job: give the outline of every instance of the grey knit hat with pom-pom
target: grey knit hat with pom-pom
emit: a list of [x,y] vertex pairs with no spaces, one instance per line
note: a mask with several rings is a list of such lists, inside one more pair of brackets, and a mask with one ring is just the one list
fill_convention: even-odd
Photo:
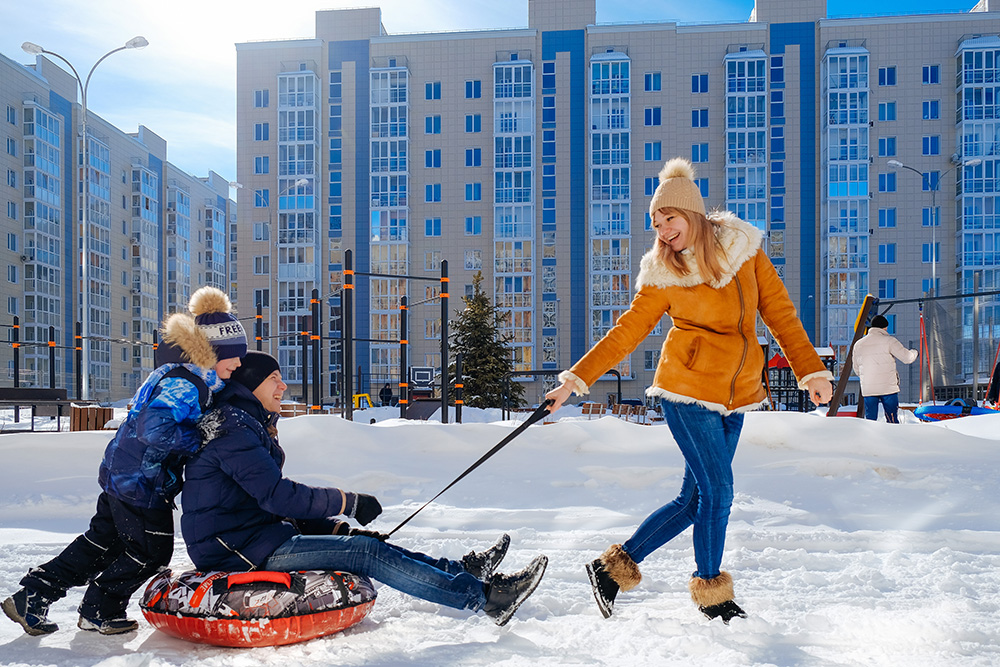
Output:
[[655,191],[649,206],[649,212],[651,219],[657,210],[667,207],[671,207],[694,211],[706,216],[706,209],[700,189],[694,180],[695,176],[695,170],[689,161],[683,158],[678,157],[670,160],[665,163],[659,174],[659,184]]
[[195,317],[195,322],[200,330],[205,335],[216,354],[218,360],[228,359],[236,357],[242,358],[247,352],[247,342],[245,330],[239,320],[231,313],[232,307],[229,297],[219,289],[212,287],[202,287],[193,293],[190,299],[188,308]]

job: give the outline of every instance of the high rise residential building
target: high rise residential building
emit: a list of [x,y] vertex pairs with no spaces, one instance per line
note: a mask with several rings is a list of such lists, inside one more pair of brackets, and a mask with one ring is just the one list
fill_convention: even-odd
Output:
[[[262,305],[266,349],[276,353],[293,384],[300,381],[298,332],[311,328],[310,294],[315,288],[332,312],[325,335],[337,337],[345,250],[352,250],[355,271],[387,275],[356,279],[356,387],[375,387],[398,380],[399,296],[408,295],[410,364],[440,367],[440,313],[430,284],[393,276],[435,276],[447,259],[453,298],[465,294],[480,270],[496,304],[506,310],[517,370],[563,370],[603,336],[631,302],[639,260],[652,243],[647,207],[664,160],[679,155],[692,159],[708,207],[730,209],[765,232],[765,244],[815,344],[832,347],[843,362],[864,295],[903,301],[888,311],[892,333],[916,348],[924,308],[937,385],[970,385],[977,342],[980,377],[985,377],[1000,335],[1000,300],[983,296],[974,328],[971,299],[930,301],[930,296],[1000,289],[997,214],[1000,66],[1000,14],[983,0],[966,12],[828,19],[825,0],[759,0],[747,22],[685,25],[669,21],[598,25],[594,0],[529,0],[527,28],[387,35],[379,8],[317,11],[315,39],[238,43],[238,175],[253,200],[239,211],[239,304],[244,313]],[[625,396],[637,398],[652,379],[662,340],[651,335],[619,365]],[[324,348],[324,396],[336,395],[339,347]],[[903,400],[919,399],[919,367],[903,370]],[[546,378],[538,374],[529,386],[529,399],[540,400]],[[593,388],[598,399],[617,388],[610,376]],[[893,168],[892,159],[917,171]]]
[[[0,227],[7,241],[0,249],[0,263],[5,269],[0,359],[8,387],[15,374],[13,317],[19,318],[19,382],[22,386],[63,387],[75,398],[78,372],[74,357],[76,328],[87,318],[88,374],[89,399],[104,402],[128,399],[154,367],[153,348],[156,332],[166,314],[186,309],[191,291],[204,283],[235,290],[235,276],[229,276],[230,228],[236,224],[235,202],[230,198],[229,183],[212,171],[205,179],[191,176],[167,161],[167,142],[142,125],[135,133],[123,132],[89,110],[87,120],[87,162],[84,166],[77,79],[43,55],[27,66],[0,55],[0,105],[6,110],[0,130],[6,150],[0,154],[0,169],[7,175],[0,192],[6,210],[0,214]],[[87,272],[82,271],[84,204],[87,208]],[[49,359],[50,331],[55,342],[56,376],[51,378]]]

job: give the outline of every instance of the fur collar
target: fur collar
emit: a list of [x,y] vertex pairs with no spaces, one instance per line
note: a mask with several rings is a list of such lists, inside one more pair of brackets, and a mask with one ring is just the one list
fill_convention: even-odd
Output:
[[705,283],[714,288],[721,288],[730,282],[743,264],[754,257],[761,246],[763,234],[758,228],[743,221],[729,211],[711,213],[708,218],[721,224],[718,235],[721,245],[719,258],[723,273],[718,281],[709,282],[702,276],[692,253],[685,251],[683,255],[691,271],[688,275],[682,276],[676,274],[659,258],[655,245],[642,257],[636,283],[637,290],[646,285],[660,288],[673,286],[690,287]]
[[196,323],[195,318],[186,313],[174,313],[167,318],[162,328],[164,341],[175,345],[181,349],[186,361],[205,369],[212,369],[218,361],[214,350],[207,337],[200,329]]

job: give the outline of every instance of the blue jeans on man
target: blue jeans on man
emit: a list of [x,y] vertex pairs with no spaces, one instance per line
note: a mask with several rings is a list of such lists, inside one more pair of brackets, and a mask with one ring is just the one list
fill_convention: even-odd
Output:
[[261,569],[277,571],[320,570],[345,571],[367,576],[412,596],[453,608],[477,611],[486,604],[486,596],[483,582],[467,572],[461,562],[442,558],[438,559],[366,536],[312,535],[297,535],[288,540],[274,551]]
[[898,418],[898,393],[878,396],[864,396],[864,402],[865,418],[869,420],[877,421],[878,417],[878,407],[881,402],[884,410],[887,423],[899,423]]
[[744,420],[743,413],[723,415],[696,404],[685,404],[662,400],[664,418],[685,459],[685,471],[679,495],[672,502],[651,513],[622,546],[636,564],[691,525],[697,569],[695,577],[711,579],[719,575],[729,517],[733,498],[733,480],[732,463]]

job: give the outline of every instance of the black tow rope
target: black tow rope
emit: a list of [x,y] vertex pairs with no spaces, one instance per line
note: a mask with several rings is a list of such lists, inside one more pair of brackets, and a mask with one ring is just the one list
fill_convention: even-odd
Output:
[[511,433],[493,447],[443,489],[387,534],[391,536],[406,524],[431,503],[487,460],[490,458],[531,425],[543,419],[548,413],[547,409],[552,403],[552,399],[546,399],[530,416]]

